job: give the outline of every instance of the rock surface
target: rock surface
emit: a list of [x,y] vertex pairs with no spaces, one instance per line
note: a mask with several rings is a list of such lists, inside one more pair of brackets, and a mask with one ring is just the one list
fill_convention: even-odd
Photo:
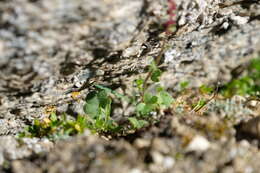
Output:
[[[144,72],[150,57],[156,56],[161,48],[163,31],[161,27],[167,19],[167,0],[75,0],[71,1],[63,0],[2,0],[0,4],[0,160],[0,172],[129,172],[133,173],[146,172],[224,172],[258,172],[260,155],[256,141],[237,140],[234,127],[243,120],[259,115],[259,111],[250,112],[247,107],[233,108],[231,116],[221,109],[228,103],[220,102],[211,103],[213,108],[206,117],[189,115],[185,116],[167,115],[158,124],[129,136],[108,141],[88,133],[55,143],[42,139],[26,139],[20,140],[15,137],[26,125],[31,123],[33,119],[47,116],[51,111],[80,113],[85,97],[92,83],[99,83],[111,86],[128,86],[130,81],[135,78],[137,74]],[[170,91],[176,91],[179,83],[183,81],[189,81],[191,87],[198,87],[204,84],[208,85],[228,82],[232,77],[234,70],[258,55],[260,51],[260,6],[259,1],[211,0],[175,0],[178,7],[176,19],[178,25],[176,33],[166,40],[167,47],[162,64],[165,69],[162,82]],[[201,147],[192,145],[192,140],[200,135],[200,142],[204,143],[203,152],[193,152]],[[76,102],[72,95],[72,91],[80,91],[80,96]],[[236,105],[236,98],[230,101],[230,107]],[[189,146],[194,146],[190,151]]]

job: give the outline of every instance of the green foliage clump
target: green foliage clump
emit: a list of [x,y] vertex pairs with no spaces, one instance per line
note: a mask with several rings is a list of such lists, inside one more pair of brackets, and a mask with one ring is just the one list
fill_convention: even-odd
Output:
[[53,140],[62,138],[66,138],[73,135],[81,133],[83,133],[86,128],[89,128],[89,124],[87,123],[87,119],[85,116],[81,116],[79,115],[76,119],[72,120],[68,119],[66,114],[64,114],[60,117],[57,117],[55,113],[50,114],[50,118],[46,118],[42,120],[37,119],[35,120],[34,121],[33,125],[26,127],[24,131],[18,135],[20,136],[18,137],[36,137],[41,138],[46,137]]
[[61,117],[57,117],[55,113],[51,113],[50,118],[46,118],[42,120],[36,119],[32,125],[25,128],[23,132],[18,135],[21,137],[40,137],[38,138],[46,137],[53,140],[67,137],[83,133],[86,129],[90,129],[92,132],[97,133],[115,132],[120,130],[120,127],[112,120],[110,116],[111,112],[111,107],[112,99],[108,95],[108,91],[103,89],[102,90],[89,93],[86,99],[86,103],[83,108],[86,114],[87,115],[78,115],[76,119],[70,119],[70,121],[65,113]]
[[147,121],[143,120],[138,120],[138,119],[134,117],[132,117],[128,118],[128,119],[131,124],[134,130],[135,129],[139,129],[144,127],[145,126],[149,124]]
[[[133,103],[135,107],[136,112],[135,117],[132,117],[128,118],[128,119],[131,124],[133,128],[138,129],[143,127],[149,124],[149,119],[151,118],[151,114],[155,113],[159,110],[169,108],[173,102],[173,98],[172,97],[162,86],[158,85],[157,85],[155,89],[156,89],[155,93],[153,93],[149,92],[147,88],[152,85],[154,85],[160,81],[160,77],[162,73],[162,72],[157,66],[155,62],[153,61],[150,66],[148,74],[146,78],[144,79],[140,78],[134,82],[137,89],[137,92],[140,97],[132,97]],[[148,86],[148,81],[150,78],[151,82]]]
[[244,96],[246,95],[255,96],[259,96],[260,88],[260,58],[255,58],[257,59],[253,59],[248,67],[247,71],[248,73],[247,75],[242,77],[238,79],[235,79],[230,82],[224,86],[221,92],[223,96],[228,97],[230,97],[234,95],[240,95]]
[[[53,112],[50,117],[51,118],[46,118],[41,121],[37,119],[34,121],[33,125],[27,127],[19,136],[22,137],[40,137],[38,138],[46,137],[52,139],[62,138],[78,134],[83,133],[85,129],[89,129],[95,133],[120,133],[124,128],[120,126],[113,120],[111,116],[112,104],[112,94],[117,98],[127,101],[135,107],[135,114],[131,117],[127,118],[130,124],[130,128],[136,130],[144,127],[148,125],[151,118],[152,113],[167,108],[171,106],[173,99],[169,93],[161,86],[157,86],[155,94],[150,93],[147,89],[149,86],[158,82],[162,73],[154,61],[150,66],[148,76],[145,80],[141,78],[135,81],[136,90],[138,94],[130,96],[125,96],[114,91],[110,89],[100,85],[95,85],[96,89],[88,94],[86,98],[86,102],[83,108],[86,115],[78,115],[76,119],[68,120],[66,114],[64,114],[60,117],[57,117]],[[149,79],[152,81],[148,86]]]
[[89,127],[92,131],[97,132],[116,132],[120,130],[120,128],[116,123],[111,117],[111,108],[112,100],[109,96],[108,94],[111,93],[111,90],[104,88],[103,89],[89,93],[86,99],[86,103],[84,106],[84,111],[87,115],[89,118]]
[[173,100],[173,99],[170,94],[166,91],[165,91],[163,87],[160,86],[156,88],[156,94],[152,94],[148,92],[145,92],[143,97],[142,101],[139,102],[136,107],[136,112],[138,116],[143,117],[147,116],[151,113],[159,109],[167,108],[172,104]]

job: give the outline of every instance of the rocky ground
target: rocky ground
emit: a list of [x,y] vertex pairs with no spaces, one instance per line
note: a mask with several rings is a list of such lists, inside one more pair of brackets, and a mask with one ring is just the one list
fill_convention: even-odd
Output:
[[[197,99],[204,96],[198,94],[196,89],[202,85],[221,86],[240,74],[236,72],[260,53],[260,4],[258,0],[175,0],[178,10],[176,11],[177,29],[166,41],[166,48],[161,66],[164,70],[161,83],[174,95],[177,102],[185,102],[181,108],[175,105],[172,111],[166,112],[159,122],[129,135],[108,140],[87,131],[83,134],[54,142],[47,139],[29,138],[18,139],[16,135],[27,125],[31,124],[35,118],[45,118],[51,111],[64,112],[70,114],[81,113],[85,97],[94,82],[116,89],[128,87],[130,82],[144,72],[149,60],[160,52],[164,36],[163,24],[167,21],[167,0],[162,0],[1,0],[0,5],[0,145],[0,172],[128,172],[132,173],[151,172],[227,173],[232,172],[250,173],[259,172],[260,166],[259,162],[260,154],[258,147],[259,132],[259,101],[255,100],[249,103],[246,98],[237,95],[227,100],[217,96],[199,113],[183,109],[189,102],[189,97]],[[185,92],[179,92],[179,82],[188,81],[190,90]],[[249,129],[251,136],[241,134],[241,129]],[[76,91],[80,93],[76,100],[71,94]],[[240,127],[246,120],[250,123]]]

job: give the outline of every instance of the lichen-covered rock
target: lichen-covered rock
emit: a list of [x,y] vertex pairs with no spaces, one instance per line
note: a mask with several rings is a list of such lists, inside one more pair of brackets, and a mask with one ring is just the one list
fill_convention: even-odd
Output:
[[[0,1],[0,11],[1,15],[0,26],[0,43],[1,47],[0,58],[0,96],[1,100],[0,109],[0,114],[3,119],[0,134],[16,134],[25,119],[30,121],[36,117],[48,116],[44,114],[47,106],[59,106],[70,103],[72,100],[69,93],[75,88],[81,88],[91,77],[104,75],[98,73],[103,69],[95,61],[107,59],[117,51],[121,51],[128,47],[132,41],[139,32],[141,24],[144,22],[142,17],[145,6],[144,2],[139,0],[129,1],[120,0],[112,1],[105,1],[101,0],[95,1],[89,0],[69,1],[63,0],[33,1],[19,0],[15,2]],[[13,124],[20,124],[17,126],[7,126],[6,118],[11,120]],[[106,71],[112,71],[109,67]],[[143,42],[137,45],[141,46]]]

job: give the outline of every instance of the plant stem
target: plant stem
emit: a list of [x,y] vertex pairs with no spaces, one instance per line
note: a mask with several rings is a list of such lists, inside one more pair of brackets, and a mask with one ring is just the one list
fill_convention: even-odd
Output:
[[[155,65],[158,66],[160,62],[163,55],[164,51],[166,47],[165,44],[166,46],[166,41],[168,37],[166,37],[163,39],[162,46],[162,47],[158,55],[155,59]],[[153,71],[150,69],[149,70],[148,74],[147,74],[145,79],[143,83],[143,89],[141,94],[142,100],[143,102],[144,98],[144,95],[146,90],[148,86],[148,81],[151,76]]]

